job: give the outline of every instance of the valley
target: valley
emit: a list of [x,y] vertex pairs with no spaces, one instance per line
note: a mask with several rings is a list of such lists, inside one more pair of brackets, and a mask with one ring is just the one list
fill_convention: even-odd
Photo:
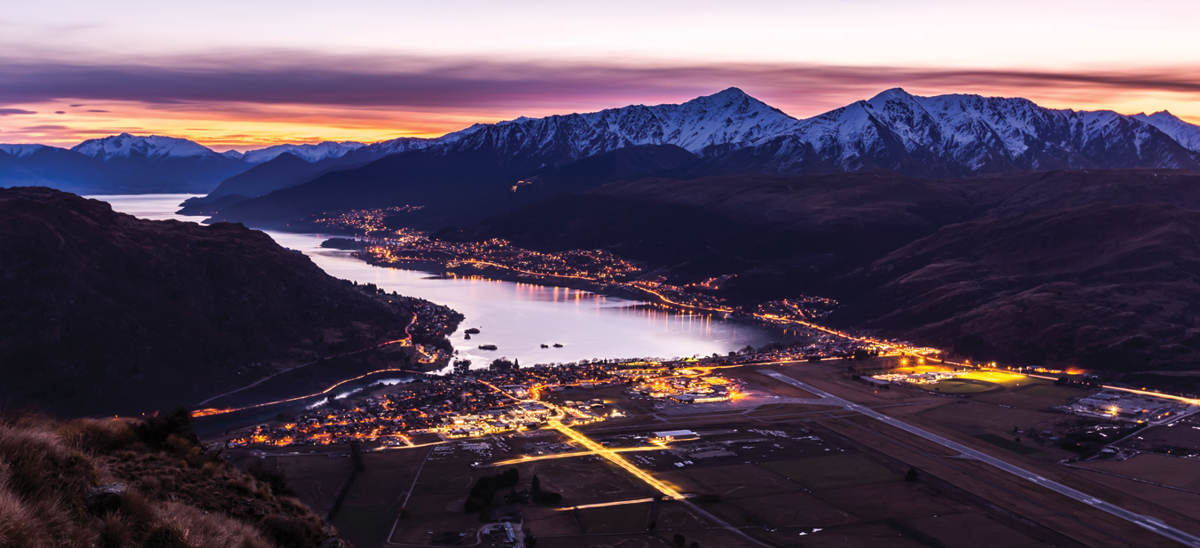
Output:
[[[473,546],[478,538],[502,539],[508,522],[515,535],[556,546],[612,545],[667,546],[675,535],[699,540],[701,546],[772,546],[801,541],[855,546],[955,544],[970,538],[976,546],[1173,545],[1197,545],[1198,515],[1169,506],[1170,488],[1112,486],[1091,470],[1118,464],[1110,452],[1092,451],[1085,467],[1066,463],[1086,460],[1039,435],[1041,430],[1069,436],[1098,426],[1047,409],[1095,394],[1097,389],[1061,387],[1038,378],[1008,373],[980,393],[948,395],[899,384],[883,386],[849,379],[845,371],[887,372],[907,369],[897,357],[862,361],[780,362],[619,363],[481,372],[364,392],[343,405],[218,439],[234,445],[234,459],[263,459],[282,470],[329,468],[323,475],[351,473],[343,442],[325,432],[362,432],[360,469],[345,498],[331,504],[331,492],[306,491],[303,498],[315,508],[330,508],[330,519],[356,544],[398,543]],[[491,503],[471,507],[472,486],[512,469],[518,483],[497,489]],[[733,387],[732,395],[707,403],[686,403],[679,388],[696,384]],[[1124,474],[1146,474],[1154,453],[1124,453]],[[384,433],[401,416],[422,422],[403,435]],[[406,412],[401,403],[423,392],[427,401]],[[429,395],[454,396],[435,406]],[[1018,442],[1001,442],[1019,430]],[[544,502],[547,491],[562,502]]]
[[[1194,487],[1187,476],[1200,444],[1178,426],[1194,423],[1200,266],[1200,132],[1172,116],[1046,109],[1020,99],[912,95],[897,88],[813,118],[797,120],[734,88],[683,103],[477,124],[441,137],[292,145],[223,154],[185,139],[123,134],[64,148],[0,145],[0,182],[130,193],[102,198],[151,221],[134,219],[100,202],[42,188],[6,189],[0,197],[6,316],[5,373],[20,384],[0,397],[71,416],[106,414],[157,417],[179,401],[210,451],[313,508],[338,529],[305,534],[363,545],[623,546],[962,545],[1007,547],[1200,545],[1198,517],[1173,502]],[[137,195],[165,190],[205,191],[207,196]],[[1178,482],[1154,471],[1163,467],[1183,473]],[[137,489],[156,491],[154,482],[137,478]]]

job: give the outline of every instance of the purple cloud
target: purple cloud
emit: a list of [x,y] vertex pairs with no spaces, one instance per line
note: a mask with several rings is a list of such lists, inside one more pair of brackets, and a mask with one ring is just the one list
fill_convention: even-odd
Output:
[[0,116],[21,115],[26,115],[37,114],[37,111],[30,111],[22,109],[12,108],[0,108]]
[[[918,93],[929,90],[1093,89],[1127,92],[1150,90],[1193,93],[1200,92],[1200,70],[1119,70],[1080,72],[1054,72],[895,67],[859,67],[773,64],[728,64],[665,66],[644,66],[534,62],[504,62],[487,59],[438,59],[407,57],[327,57],[281,54],[229,59],[222,63],[184,59],[152,65],[75,65],[63,63],[32,64],[0,59],[0,101],[25,104],[68,98],[143,102],[164,107],[227,102],[425,109],[511,107],[538,104],[571,105],[618,104],[623,101],[676,101],[734,86],[785,108],[823,105],[836,106],[898,84]],[[277,59],[291,59],[287,65]]]

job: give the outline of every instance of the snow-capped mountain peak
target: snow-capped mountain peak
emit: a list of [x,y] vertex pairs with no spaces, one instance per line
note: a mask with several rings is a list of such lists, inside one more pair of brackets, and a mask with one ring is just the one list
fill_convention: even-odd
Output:
[[296,156],[311,163],[327,158],[339,158],[350,152],[366,146],[362,143],[350,141],[327,141],[316,144],[284,144],[248,151],[240,158],[247,162],[257,164],[271,160],[286,152]]
[[156,135],[144,136],[136,136],[126,133],[119,135],[87,140],[72,148],[71,150],[102,160],[118,157],[127,158],[134,155],[142,155],[149,159],[169,158],[181,158],[199,156],[221,156],[214,151],[190,140]]
[[26,158],[42,148],[48,148],[44,145],[36,144],[0,144],[0,150],[17,158]]
[[459,150],[492,147],[503,154],[547,156],[554,161],[569,161],[626,147],[644,145],[676,145],[696,154],[713,145],[731,145],[735,148],[756,144],[787,133],[795,127],[795,119],[735,88],[730,88],[716,94],[701,97],[679,104],[635,105],[592,112],[534,118],[522,117],[495,124],[478,124],[438,139],[438,143]]
[[911,100],[916,97],[900,87],[895,87],[879,92],[873,97],[867,100],[868,103],[875,104],[881,104],[888,101],[905,100]]
[[1080,111],[1044,108],[1026,99],[957,94],[928,97],[915,95],[894,87],[865,100],[798,122],[795,130],[761,152],[773,157],[760,163],[779,173],[824,172],[882,168],[920,176],[963,176],[1007,171],[1120,167],[1200,168],[1200,129],[1167,113],[1127,116],[1110,111]]
[[1142,113],[1137,114],[1130,117],[1155,127],[1168,135],[1188,149],[1200,153],[1200,127],[1186,122],[1167,111],[1163,110],[1149,115]]

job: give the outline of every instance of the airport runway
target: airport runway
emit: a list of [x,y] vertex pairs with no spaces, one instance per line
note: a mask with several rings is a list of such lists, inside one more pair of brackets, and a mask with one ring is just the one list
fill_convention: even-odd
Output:
[[1059,493],[1131,522],[1146,529],[1187,546],[1200,548],[1200,538],[1167,525],[1157,518],[1134,513],[1043,477],[999,459],[875,411],[868,407],[850,402],[816,388],[803,382],[773,370],[757,370],[761,373],[809,392],[820,397],[822,404],[835,405],[863,414],[925,439],[954,450],[960,453],[959,458],[971,459],[981,461]]

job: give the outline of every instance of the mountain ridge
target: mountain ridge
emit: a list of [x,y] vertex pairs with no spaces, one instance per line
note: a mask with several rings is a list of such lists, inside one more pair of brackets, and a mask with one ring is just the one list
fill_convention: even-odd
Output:
[[[434,138],[403,137],[369,144],[329,141],[316,144],[283,144],[248,151],[219,153],[197,143],[172,137],[119,135],[85,141],[70,149],[136,176],[135,187],[209,192],[223,183],[288,152],[310,163],[326,162],[328,169],[350,169],[397,154],[484,154],[504,165],[529,164],[527,176],[544,167],[561,165],[622,148],[671,145],[680,147],[700,159],[688,177],[753,173],[791,175],[884,169],[915,177],[949,178],[1005,172],[1138,167],[1200,171],[1200,128],[1166,112],[1126,115],[1114,112],[1045,108],[1027,99],[961,94],[918,96],[897,87],[815,116],[799,120],[733,87],[677,104],[631,105],[592,112],[518,118],[489,124],[478,124]],[[11,157],[0,170],[0,186],[40,180],[55,181],[24,161],[33,145],[0,145]],[[288,168],[282,173],[260,170],[265,179],[286,180],[286,185],[262,185],[264,193],[248,188],[229,188],[222,192],[254,198],[284,187],[303,185],[328,172],[315,168],[306,181]],[[393,178],[407,178],[401,170]]]

